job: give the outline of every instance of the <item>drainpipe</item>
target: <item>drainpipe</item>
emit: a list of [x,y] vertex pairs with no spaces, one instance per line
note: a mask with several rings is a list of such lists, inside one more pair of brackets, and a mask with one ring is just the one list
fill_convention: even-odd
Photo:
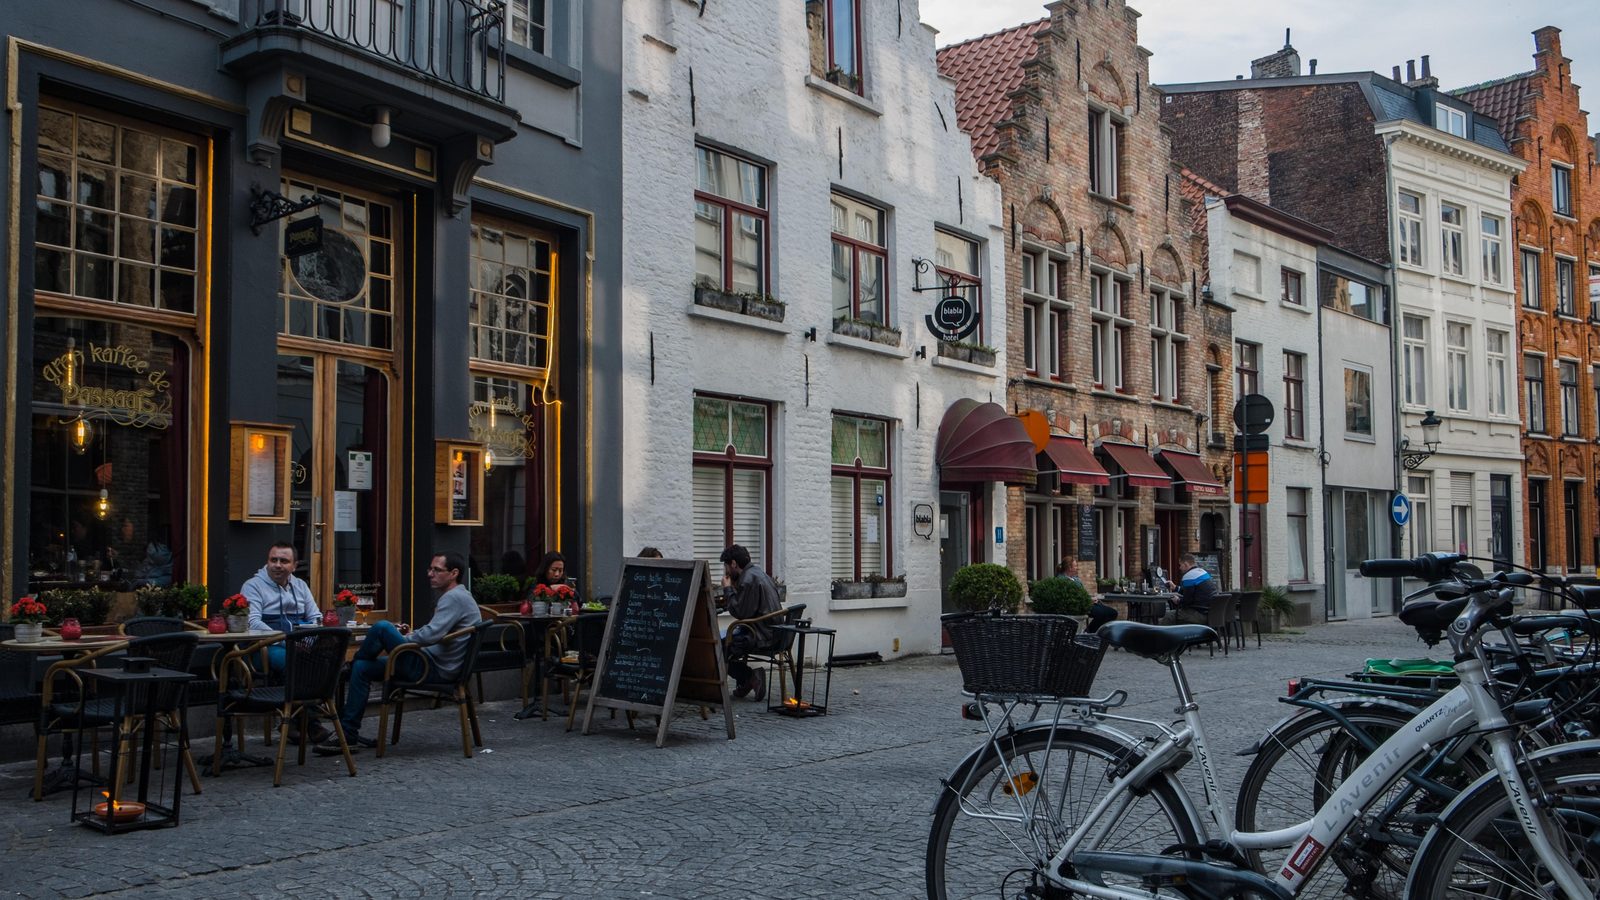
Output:
[[[1327,469],[1330,461],[1330,456],[1327,450],[1326,429],[1327,418],[1325,394],[1326,385],[1324,355],[1324,314],[1319,290],[1316,316],[1317,326],[1316,331],[1317,363],[1318,369],[1317,386],[1319,418],[1318,425],[1318,456],[1320,475],[1319,495],[1322,513],[1324,556],[1324,622],[1328,622],[1334,567],[1333,542],[1331,538],[1332,524],[1328,491]],[[1317,281],[1319,288],[1321,283],[1319,270]]]
[[[1392,134],[1384,137],[1385,173],[1385,208],[1390,257],[1388,268],[1389,307],[1388,326],[1390,331],[1391,369],[1390,377],[1392,418],[1391,444],[1393,459],[1393,482],[1397,491],[1403,489],[1401,460],[1398,451],[1403,429],[1400,397],[1401,393],[1395,382],[1399,376],[1399,329],[1394,328],[1394,319],[1398,317],[1398,283],[1397,279],[1398,237],[1394,224],[1396,220],[1396,185],[1394,181],[1392,146],[1399,136]],[[1389,519],[1391,531],[1391,557],[1398,558],[1402,551],[1401,526],[1393,524],[1392,515]],[[1402,593],[1402,579],[1391,579],[1391,614],[1398,612]]]

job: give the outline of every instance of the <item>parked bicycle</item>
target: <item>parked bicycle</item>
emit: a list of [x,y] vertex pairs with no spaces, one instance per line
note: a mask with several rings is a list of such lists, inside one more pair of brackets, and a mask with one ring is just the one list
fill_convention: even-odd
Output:
[[[1310,880],[1328,861],[1330,852],[1407,774],[1433,759],[1433,750],[1468,732],[1483,736],[1485,769],[1438,811],[1414,854],[1405,897],[1595,897],[1600,875],[1600,741],[1568,742],[1530,751],[1517,738],[1531,725],[1517,708],[1506,709],[1491,684],[1484,635],[1507,626],[1515,577],[1480,578],[1454,555],[1433,554],[1411,560],[1372,560],[1361,567],[1368,577],[1420,577],[1435,584],[1435,596],[1411,601],[1399,618],[1423,634],[1448,633],[1459,684],[1396,729],[1343,776],[1315,813],[1300,822],[1267,831],[1240,831],[1222,794],[1197,704],[1180,661],[1183,651],[1216,638],[1208,627],[1112,623],[1097,632],[1105,643],[1166,665],[1172,677],[1182,719],[1171,723],[1120,716],[1125,691],[1089,699],[1087,682],[1074,692],[1060,691],[1021,670],[1010,683],[973,678],[984,660],[1008,655],[1007,637],[1029,617],[968,616],[947,620],[965,683],[990,734],[945,780],[935,807],[925,860],[929,898],[986,897],[1302,897],[1321,892]],[[1176,776],[1191,759],[1198,762],[1206,816],[1202,816]],[[1060,666],[1060,652],[1023,658],[1041,670]],[[1249,853],[1270,855],[1275,864],[1259,872],[1250,866]],[[1057,621],[1033,626],[1059,634],[1068,629]],[[1135,737],[1117,726],[1138,724],[1149,736]],[[1029,711],[1045,719],[1023,723]]]

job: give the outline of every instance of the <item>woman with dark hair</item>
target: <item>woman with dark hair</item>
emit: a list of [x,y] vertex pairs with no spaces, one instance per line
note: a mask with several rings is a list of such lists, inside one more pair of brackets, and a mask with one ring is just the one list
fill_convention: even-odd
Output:
[[566,585],[565,566],[565,558],[560,552],[552,551],[545,554],[536,568],[533,576],[527,587],[527,596],[530,600],[535,599],[534,592],[537,587],[542,586],[553,589],[557,585]]
[[636,558],[664,558],[662,551],[654,546],[645,546],[636,554]]

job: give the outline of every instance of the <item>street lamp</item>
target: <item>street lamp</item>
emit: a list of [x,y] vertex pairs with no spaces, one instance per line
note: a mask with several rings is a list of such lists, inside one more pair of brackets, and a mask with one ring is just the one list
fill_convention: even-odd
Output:
[[1443,423],[1436,415],[1434,410],[1429,409],[1420,423],[1423,431],[1422,449],[1411,450],[1409,437],[1403,437],[1400,444],[1402,465],[1408,471],[1417,469],[1437,451],[1440,441],[1440,427]]

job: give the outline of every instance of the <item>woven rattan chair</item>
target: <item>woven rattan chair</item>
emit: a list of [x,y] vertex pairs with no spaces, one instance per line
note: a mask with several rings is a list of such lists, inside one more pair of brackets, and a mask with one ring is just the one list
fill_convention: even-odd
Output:
[[118,626],[118,633],[131,637],[137,638],[181,632],[187,630],[187,626],[183,619],[175,617],[155,616],[143,616],[126,620]]
[[1229,653],[1229,642],[1237,604],[1237,596],[1231,593],[1220,593],[1212,598],[1209,606],[1206,624],[1216,633],[1217,639],[1209,644],[1210,655],[1214,656],[1216,643],[1221,642],[1226,657]]
[[282,684],[257,685],[249,661],[272,641],[259,641],[226,653],[220,663],[217,707],[216,746],[212,775],[218,774],[223,755],[224,723],[227,718],[266,715],[278,726],[278,744],[273,786],[280,786],[291,720],[295,720],[300,732],[298,765],[305,765],[311,714],[330,719],[351,777],[357,774],[336,709],[336,697],[342,668],[351,638],[350,629],[342,627],[297,629],[285,639],[286,657]]
[[[130,642],[125,651],[128,656],[150,658],[155,667],[179,671],[192,671],[198,643],[198,634],[190,631],[179,631],[141,637]],[[199,774],[191,753],[188,731],[183,722],[179,701],[187,698],[188,691],[171,684],[158,687],[154,698],[157,728],[179,734],[180,758],[190,780],[193,792],[198,795],[202,790]],[[121,757],[131,760],[131,752]],[[124,730],[131,733],[132,729],[125,724]],[[192,688],[195,682],[191,681],[186,687]],[[141,721],[135,717],[134,723]]]
[[96,742],[91,758],[92,773],[99,774],[98,729],[115,725],[115,698],[82,698],[85,687],[78,670],[93,667],[101,658],[120,651],[119,645],[111,644],[68,659],[62,659],[51,664],[44,674],[37,716],[34,720],[37,740],[34,797],[36,801],[43,799],[48,740],[51,735],[74,734],[80,740],[87,731]]
[[[39,712],[41,695],[34,677],[36,654],[0,648],[0,725],[25,724],[35,720]],[[12,640],[14,636],[14,626],[10,624],[0,624],[0,641]]]
[[[798,684],[798,668],[801,663],[793,658],[792,651],[796,636],[795,632],[786,630],[774,630],[770,644],[754,649],[746,655],[746,661],[764,663],[777,669],[779,673],[780,700],[788,696],[788,686]],[[730,622],[726,635],[731,636],[737,626],[766,622],[775,625],[795,625],[802,619],[807,605],[802,603],[793,605],[758,617]],[[725,636],[724,647],[728,643]]]
[[[464,757],[473,757],[473,746],[483,746],[476,708],[471,698],[470,683],[476,658],[493,621],[483,620],[472,626],[455,631],[441,639],[441,643],[462,640],[469,642],[459,672],[440,679],[434,669],[432,656],[420,644],[404,643],[389,653],[382,690],[382,701],[377,739],[377,757],[385,756],[386,743],[398,743],[400,735],[406,700],[411,697],[418,697],[437,702],[447,702],[457,705],[460,720]],[[416,681],[402,678],[396,664],[409,653],[418,654],[422,665],[422,674]],[[388,733],[388,722],[391,710],[395,713],[392,735]]]
[[[482,674],[486,672],[518,671],[522,706],[527,707],[533,663],[526,646],[527,641],[525,631],[520,622],[497,620],[487,631],[473,667],[473,672],[477,685],[479,703],[485,702],[485,697]],[[496,619],[496,612],[487,607],[479,606],[480,616],[487,621]]]

